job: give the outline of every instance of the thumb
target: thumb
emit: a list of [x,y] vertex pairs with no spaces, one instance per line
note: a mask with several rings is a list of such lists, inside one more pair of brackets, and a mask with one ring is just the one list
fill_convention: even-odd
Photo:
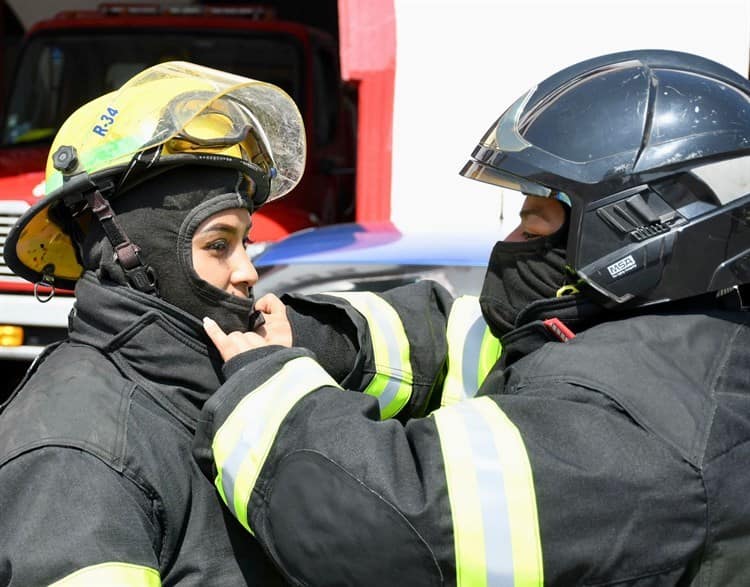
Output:
[[286,308],[285,304],[275,295],[271,293],[269,293],[258,299],[255,304],[255,308],[266,314],[285,312]]

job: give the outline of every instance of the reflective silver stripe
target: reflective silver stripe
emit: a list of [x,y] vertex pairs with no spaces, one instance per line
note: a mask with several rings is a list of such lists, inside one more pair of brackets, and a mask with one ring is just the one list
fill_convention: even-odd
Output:
[[257,388],[249,392],[238,404],[215,434],[212,446],[217,472],[215,483],[223,499],[235,517],[252,533],[248,520],[247,506],[258,476],[274,441],[279,427],[289,412],[300,399],[309,393],[324,386],[339,387],[326,371],[310,357],[299,357],[288,362],[278,372]]
[[161,587],[161,582],[159,573],[156,569],[135,564],[116,562],[109,562],[90,566],[81,569],[50,585],[50,587],[91,587],[96,586],[119,587]]
[[439,410],[433,414],[440,437],[453,525],[458,586],[502,586],[515,585],[534,586],[543,584],[543,572],[533,480],[524,444],[517,429],[495,402],[488,398],[476,398]]
[[399,412],[411,397],[413,378],[410,360],[410,351],[409,342],[399,315],[391,305],[378,295],[367,292],[330,292],[326,295],[339,297],[347,301],[366,319],[372,343],[376,374],[363,392],[377,398],[382,419],[390,418]]
[[441,406],[447,406],[475,396],[487,373],[486,364],[492,364],[499,356],[500,348],[499,341],[494,340],[484,320],[477,297],[471,296],[462,296],[455,300],[449,316],[447,328],[448,356],[448,368],[441,398]]
[[487,327],[481,315],[469,328],[464,343],[464,347],[462,355],[463,390],[465,398],[472,397],[476,394],[480,384],[477,363],[480,354],[482,343],[484,333]]

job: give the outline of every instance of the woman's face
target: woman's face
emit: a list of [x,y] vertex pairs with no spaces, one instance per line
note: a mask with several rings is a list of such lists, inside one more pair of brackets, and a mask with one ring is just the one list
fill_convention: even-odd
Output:
[[247,242],[247,235],[251,225],[251,216],[248,210],[241,208],[233,208],[212,215],[199,225],[192,238],[192,261],[194,269],[200,278],[214,286],[236,296],[248,297],[251,289],[258,279],[258,275],[245,250]]

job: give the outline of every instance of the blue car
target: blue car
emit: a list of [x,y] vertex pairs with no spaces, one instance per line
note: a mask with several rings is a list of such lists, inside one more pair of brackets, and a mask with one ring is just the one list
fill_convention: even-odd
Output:
[[461,232],[427,231],[402,231],[390,223],[350,223],[311,229],[299,232],[271,245],[252,259],[261,277],[255,288],[256,297],[268,292],[315,293],[329,291],[380,291],[422,279],[431,279],[440,283],[456,296],[466,294],[479,295],[491,249],[499,237],[498,233],[482,231]]

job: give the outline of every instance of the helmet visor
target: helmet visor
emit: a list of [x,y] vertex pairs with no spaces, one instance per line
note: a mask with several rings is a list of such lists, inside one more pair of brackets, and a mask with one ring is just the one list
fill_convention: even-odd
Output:
[[493,185],[520,192],[527,195],[543,197],[548,197],[553,194],[553,190],[545,186],[511,174],[501,171],[483,163],[475,160],[470,160],[464,166],[459,173],[465,177]]
[[[497,121],[485,134],[480,143],[480,148],[485,151],[496,152],[506,151],[513,152],[522,151],[531,145],[524,139],[518,131],[518,124],[525,107],[534,90],[533,88],[516,101]],[[548,197],[554,192],[545,186],[529,180],[498,169],[479,160],[473,159],[466,163],[459,173],[465,177],[530,195],[542,197]]]
[[519,98],[490,128],[483,137],[474,153],[475,158],[468,161],[459,172],[464,177],[519,192],[527,196],[550,197],[557,199],[570,207],[571,203],[570,197],[565,193],[531,180],[502,170],[479,159],[490,160],[503,152],[519,152],[533,146],[524,139],[519,128],[529,100],[536,90],[535,86]]
[[513,104],[508,109],[487,132],[482,139],[481,143],[484,147],[498,151],[503,151],[516,152],[521,151],[531,146],[529,142],[525,140],[519,131],[519,126],[522,115],[530,98],[537,88],[533,88],[523,95]]

